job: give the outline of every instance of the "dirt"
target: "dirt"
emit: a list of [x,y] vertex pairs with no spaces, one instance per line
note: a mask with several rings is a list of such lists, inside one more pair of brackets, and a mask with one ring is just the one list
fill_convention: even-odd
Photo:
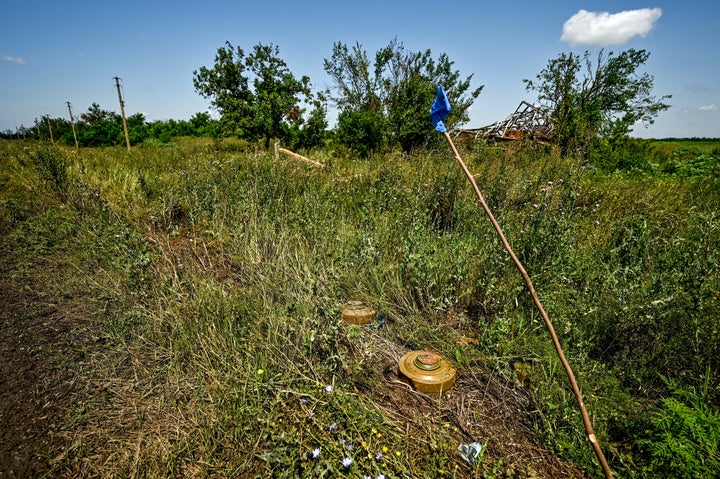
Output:
[[0,257],[0,478],[30,478],[41,477],[50,471],[55,453],[64,446],[61,433],[67,414],[75,404],[72,367],[67,367],[80,361],[75,332],[85,321],[68,313],[66,309],[54,303],[30,285],[22,285],[15,279],[14,266],[9,264],[6,258]]

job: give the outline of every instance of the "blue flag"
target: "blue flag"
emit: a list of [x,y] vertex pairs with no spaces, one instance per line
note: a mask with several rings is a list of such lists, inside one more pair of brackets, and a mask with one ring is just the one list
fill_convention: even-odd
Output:
[[437,85],[437,95],[431,106],[430,114],[436,130],[439,132],[446,133],[446,128],[442,120],[450,113],[451,109],[450,103],[442,87]]

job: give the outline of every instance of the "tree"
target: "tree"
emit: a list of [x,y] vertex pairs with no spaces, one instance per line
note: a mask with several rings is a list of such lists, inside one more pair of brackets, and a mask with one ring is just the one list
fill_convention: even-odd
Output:
[[121,116],[115,112],[103,110],[98,103],[92,103],[87,112],[80,115],[80,122],[78,126],[78,140],[80,145],[85,146],[107,146],[120,144],[124,140],[124,136]]
[[345,44],[338,42],[334,44],[331,59],[324,59],[324,68],[335,83],[336,96],[328,92],[329,97],[339,109],[337,133],[340,143],[352,148],[365,157],[382,146],[385,139],[386,128],[382,102],[379,96],[381,88],[381,71],[376,69],[375,74],[371,75],[370,71],[371,63],[365,51],[358,42],[350,50]]
[[217,122],[211,118],[211,115],[207,112],[199,112],[189,119],[193,136],[204,136],[217,137]]
[[112,122],[116,122],[120,117],[117,113],[102,109],[98,103],[93,102],[86,112],[80,115],[80,120],[89,125],[96,125],[107,121]]
[[29,138],[34,138],[48,141],[52,138],[57,142],[61,142],[70,145],[74,145],[74,140],[71,125],[69,121],[63,118],[52,118],[48,116],[39,119],[35,118],[33,128],[27,129],[26,133]]
[[340,143],[354,150],[362,157],[367,157],[385,145],[386,141],[386,123],[380,112],[373,110],[366,105],[357,109],[351,109],[347,108],[340,112],[338,119],[337,137]]
[[147,125],[145,116],[141,113],[136,113],[126,118],[130,140],[132,144],[137,144],[141,143],[150,136],[150,131]]
[[307,120],[289,125],[285,127],[285,136],[290,139],[289,144],[294,148],[302,148],[309,149],[321,145],[325,139],[327,127],[328,127],[326,102],[321,93],[316,100],[312,100],[313,107],[308,116]]
[[264,139],[265,147],[269,147],[271,139],[278,138],[289,140],[287,135],[293,125],[302,124],[304,110],[301,105],[312,100],[310,79],[306,76],[297,79],[279,56],[278,46],[257,44],[248,56],[240,47],[236,48],[227,41],[226,46],[218,49],[213,69],[202,67],[193,73],[193,80],[196,91],[202,96],[210,99],[213,106],[221,115],[221,126],[223,133],[250,139]]
[[337,41],[333,46],[333,52],[330,59],[324,59],[323,65],[325,70],[330,76],[334,82],[337,96],[330,95],[330,98],[340,110],[355,110],[363,108],[370,110],[381,110],[382,106],[378,96],[380,89],[381,70],[376,70],[373,76],[370,72],[371,64],[366,52],[358,42],[349,50],[347,45]]
[[663,102],[670,98],[669,94],[658,99],[652,96],[654,80],[648,73],[638,74],[637,70],[646,63],[649,53],[644,50],[629,49],[615,56],[612,51],[606,55],[602,49],[594,62],[590,57],[590,53],[586,51],[583,56],[563,53],[557,58],[549,61],[547,66],[537,75],[537,83],[525,78],[526,90],[537,92],[539,105],[549,112],[555,127],[555,139],[565,153],[583,153],[600,138],[621,138],[627,136],[635,123],[652,124],[657,115],[671,106]]
[[434,135],[433,127],[428,115],[429,106],[436,95],[436,85],[441,85],[445,87],[453,108],[453,114],[444,122],[449,128],[467,122],[469,118],[469,108],[482,90],[481,86],[468,93],[473,74],[462,80],[459,71],[453,69],[453,63],[445,53],[441,54],[435,62],[429,49],[422,52],[407,52],[403,45],[394,40],[381,52],[380,57],[387,60],[387,68],[390,74],[384,81],[388,121],[391,134],[404,150],[408,151],[426,142],[429,135]]
[[[447,55],[442,53],[435,61],[429,49],[422,52],[407,51],[403,44],[394,38],[387,46],[376,52],[374,63],[370,62],[368,55],[358,42],[351,48],[339,42],[334,44],[332,57],[324,60],[324,68],[333,80],[336,95],[331,97],[340,111],[338,122],[338,131],[340,140],[350,141],[349,146],[359,149],[366,149],[367,145],[360,145],[360,141],[373,140],[375,147],[385,142],[399,146],[405,151],[424,145],[434,132],[428,111],[436,92],[435,85],[443,85],[453,106],[453,112],[445,122],[450,127],[467,122],[469,107],[481,92],[482,86],[469,92],[472,75],[462,79]],[[362,134],[354,135],[352,129],[363,126]]]

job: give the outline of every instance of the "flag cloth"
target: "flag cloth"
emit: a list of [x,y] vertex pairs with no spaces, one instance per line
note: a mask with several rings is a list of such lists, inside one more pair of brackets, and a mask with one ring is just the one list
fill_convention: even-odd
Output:
[[442,87],[437,85],[437,95],[431,106],[430,114],[436,130],[439,132],[446,133],[446,128],[442,120],[451,112],[451,106],[447,97]]

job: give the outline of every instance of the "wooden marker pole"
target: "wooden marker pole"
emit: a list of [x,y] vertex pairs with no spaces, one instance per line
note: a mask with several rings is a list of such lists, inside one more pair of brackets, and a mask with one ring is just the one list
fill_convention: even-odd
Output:
[[320,167],[324,167],[325,165],[307,158],[303,156],[284,148],[280,147],[277,141],[274,146],[275,148],[275,157],[277,161],[279,158],[279,154],[282,153],[295,159],[303,161],[314,165]]
[[453,151],[456,160],[465,173],[473,188],[477,198],[498,234],[505,249],[511,257],[524,280],[534,302],[544,321],[551,338],[557,354],[563,366],[568,377],[579,407],[584,425],[587,433],[587,437],[602,467],[606,478],[612,479],[612,473],[595,434],[578,385],[573,372],[565,356],[553,326],[536,293],[530,278],[522,264],[515,254],[480,191],[473,176],[468,169],[455,146],[449,134],[445,132],[444,134]]

